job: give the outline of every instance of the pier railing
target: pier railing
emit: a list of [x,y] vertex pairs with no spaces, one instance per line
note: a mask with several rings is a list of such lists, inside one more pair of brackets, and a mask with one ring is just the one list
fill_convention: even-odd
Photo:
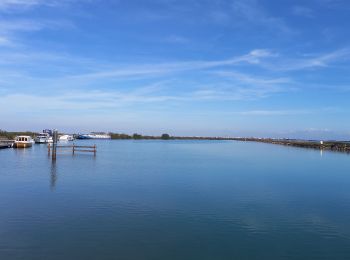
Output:
[[50,154],[55,152],[55,150],[58,149],[70,149],[72,154],[73,155],[75,155],[78,151],[78,153],[81,152],[93,153],[96,157],[97,149],[96,145],[90,146],[74,145],[76,144],[70,145],[56,145],[56,149],[52,147],[54,146],[50,144],[48,144],[48,154],[50,157]]

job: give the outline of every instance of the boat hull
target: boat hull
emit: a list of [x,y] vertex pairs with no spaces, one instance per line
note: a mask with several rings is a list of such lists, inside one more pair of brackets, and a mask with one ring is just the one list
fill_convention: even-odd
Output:
[[46,139],[35,139],[35,143],[40,144],[48,143],[48,140]]
[[14,143],[13,146],[15,148],[28,148],[32,146],[32,143],[30,142],[26,143]]
[[82,135],[79,135],[75,138],[78,139],[111,139],[111,136],[107,135],[102,135],[88,134],[84,135],[86,134]]
[[60,142],[64,142],[73,141],[74,140],[73,136],[67,135],[62,135],[64,136],[60,136],[59,139]]

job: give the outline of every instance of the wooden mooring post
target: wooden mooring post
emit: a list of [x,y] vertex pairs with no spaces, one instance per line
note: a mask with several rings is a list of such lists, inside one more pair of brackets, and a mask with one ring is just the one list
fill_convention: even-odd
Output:
[[55,130],[53,132],[53,140],[52,155],[52,160],[56,160],[57,148],[58,136],[58,132],[59,131]]

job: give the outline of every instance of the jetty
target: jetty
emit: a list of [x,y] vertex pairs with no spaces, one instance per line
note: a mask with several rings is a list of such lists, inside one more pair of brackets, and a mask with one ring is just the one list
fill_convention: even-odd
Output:
[[0,139],[0,149],[10,148],[13,147],[14,141],[15,140]]

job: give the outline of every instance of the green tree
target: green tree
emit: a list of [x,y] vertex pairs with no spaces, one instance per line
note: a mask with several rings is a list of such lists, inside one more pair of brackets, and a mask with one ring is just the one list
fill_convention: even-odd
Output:
[[169,140],[170,139],[170,135],[166,133],[164,133],[163,135],[162,133],[161,139],[165,140]]
[[135,133],[133,135],[133,139],[142,139],[142,135]]

